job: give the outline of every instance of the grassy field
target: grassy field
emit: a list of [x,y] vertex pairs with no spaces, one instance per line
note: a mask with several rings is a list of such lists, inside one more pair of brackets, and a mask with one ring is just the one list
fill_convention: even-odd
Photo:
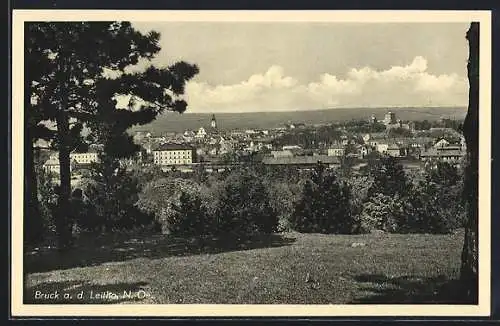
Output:
[[[202,244],[196,241],[171,238],[159,235],[108,238],[82,237],[73,251],[62,254],[45,248],[25,252],[25,303],[193,303],[236,303],[259,304],[284,303],[297,304],[394,303],[462,303],[456,292],[463,236],[463,231],[448,235],[403,235],[381,234],[353,235],[329,235],[286,233],[259,238],[236,246],[222,246],[207,242]],[[53,293],[58,290],[59,298],[35,298],[36,294]],[[63,293],[69,293],[73,298],[64,300]]]

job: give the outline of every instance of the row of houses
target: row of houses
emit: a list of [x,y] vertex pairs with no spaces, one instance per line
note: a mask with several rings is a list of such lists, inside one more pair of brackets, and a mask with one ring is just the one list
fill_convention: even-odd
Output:
[[[87,166],[95,162],[99,162],[98,151],[88,151],[90,152],[77,153],[79,152],[70,153],[70,169],[73,169],[76,165],[83,166]],[[43,167],[46,172],[59,173],[60,169],[60,165],[58,155],[59,154],[55,153],[50,155],[48,160],[44,163]]]

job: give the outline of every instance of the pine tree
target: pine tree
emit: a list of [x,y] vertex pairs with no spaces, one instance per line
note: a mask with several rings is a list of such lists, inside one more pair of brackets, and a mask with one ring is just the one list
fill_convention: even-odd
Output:
[[302,194],[295,207],[294,213],[292,214],[291,223],[292,228],[300,232],[337,233],[351,233],[354,228],[353,218],[350,207],[350,193],[349,188],[345,183],[340,183],[335,173],[326,170],[324,165],[318,164],[313,171],[310,180],[306,181],[303,187]]
[[[69,196],[71,191],[70,178],[70,152],[82,142],[81,132],[85,124],[98,131],[101,123],[115,119],[116,124],[111,135],[124,138],[118,131],[123,125],[150,121],[159,113],[165,110],[185,111],[187,103],[175,96],[183,93],[185,82],[194,76],[198,71],[197,67],[183,62],[177,63],[169,67],[159,69],[151,66],[142,72],[133,73],[128,71],[127,67],[135,65],[141,60],[145,61],[150,60],[160,51],[159,42],[160,34],[153,31],[145,35],[135,30],[129,22],[65,22],[47,23],[27,23],[26,36],[30,41],[27,45],[27,52],[34,48],[43,59],[38,67],[28,67],[27,70],[38,69],[42,72],[31,76],[26,82],[30,85],[37,85],[36,89],[32,89],[31,96],[36,104],[32,105],[25,102],[29,108],[28,115],[41,114],[40,120],[55,121],[56,129],[53,140],[59,152],[60,172],[60,189],[58,227],[61,246],[65,246],[70,237],[64,213],[68,211]],[[121,112],[127,110],[116,110],[116,97],[121,95],[128,96],[138,103],[138,112]]]
[[401,164],[397,163],[393,157],[385,157],[370,170],[374,181],[368,192],[368,197],[371,197],[376,194],[379,193],[390,196],[398,195],[401,197],[408,195],[409,185],[408,179]]

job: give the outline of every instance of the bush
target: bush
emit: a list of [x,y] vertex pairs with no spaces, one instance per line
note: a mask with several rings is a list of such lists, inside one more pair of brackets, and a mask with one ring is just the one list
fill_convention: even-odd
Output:
[[369,200],[364,203],[359,219],[360,223],[360,230],[363,232],[368,232],[376,230],[380,230],[393,233],[402,231],[407,222],[406,222],[408,214],[411,214],[411,208],[405,199],[398,196],[393,197],[380,193],[373,196]]
[[56,209],[57,201],[57,194],[55,193],[55,189],[54,174],[53,174],[42,169],[40,169],[37,176],[38,178],[37,182],[40,217],[42,220],[42,225],[44,232],[55,233],[55,221],[54,214]]
[[163,233],[172,234],[183,236],[194,236],[208,234],[213,232],[212,222],[210,220],[210,215],[205,211],[206,203],[202,195],[202,188],[199,184],[192,180],[180,178],[162,178],[146,184],[139,196],[137,206],[143,211],[154,215],[158,223],[161,224]]
[[290,223],[291,217],[294,211],[295,204],[300,196],[300,185],[285,181],[277,181],[269,180],[266,187],[269,189],[269,198],[272,209],[277,213],[279,222],[278,231],[290,231],[292,228]]
[[293,229],[299,232],[328,233],[352,233],[355,228],[353,217],[351,213],[350,202],[351,193],[347,184],[339,182],[335,174],[330,171],[326,171],[322,165],[318,165],[314,171],[310,179],[303,182],[301,195],[295,206],[295,210],[291,217],[291,225]]
[[428,170],[424,181],[419,182],[414,188],[411,198],[411,202],[414,209],[414,214],[412,218],[408,223],[408,232],[445,233],[450,233],[455,229],[463,226],[463,222],[465,217],[465,209],[462,202],[461,197],[463,186],[460,176],[456,168],[446,163],[440,163]]
[[376,195],[380,193],[389,196],[398,196],[403,197],[407,195],[409,190],[411,189],[410,184],[403,168],[393,157],[385,157],[372,166],[370,173],[373,178],[373,183],[368,192],[368,197]]
[[271,204],[269,193],[264,184],[261,177],[253,171],[246,169],[233,172],[218,186],[212,188],[212,196],[215,197],[214,206],[216,231],[221,235],[231,235],[235,237],[248,237],[260,233],[271,233],[277,231],[278,223],[278,216],[273,208]]
[[100,166],[94,166],[92,178],[86,180],[82,183],[82,187],[87,198],[87,204],[88,214],[81,214],[82,218],[78,223],[89,229],[102,229],[106,232],[123,229],[131,229],[137,227],[147,226],[154,222],[152,215],[143,213],[136,205],[141,187],[137,178],[128,172],[123,168],[119,168],[113,173],[105,177]]
[[361,227],[361,213],[363,209],[364,204],[368,198],[368,191],[373,184],[373,180],[368,176],[356,176],[347,179],[346,182],[348,184],[351,194],[349,202],[350,207],[354,226],[353,232],[356,233],[362,232]]

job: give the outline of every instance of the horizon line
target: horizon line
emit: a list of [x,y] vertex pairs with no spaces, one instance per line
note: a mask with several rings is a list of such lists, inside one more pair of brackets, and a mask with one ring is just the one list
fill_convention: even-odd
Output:
[[[466,105],[451,105],[449,106],[388,106],[366,107],[347,107],[325,108],[302,109],[290,110],[261,111],[226,111],[222,112],[212,111],[208,109],[204,112],[193,112],[188,109],[184,112],[179,114],[241,114],[264,113],[284,113],[303,112],[318,111],[341,110],[371,110],[377,110],[412,109],[466,109],[469,107]],[[173,113],[179,113],[177,112],[169,111],[165,111],[166,114]]]

